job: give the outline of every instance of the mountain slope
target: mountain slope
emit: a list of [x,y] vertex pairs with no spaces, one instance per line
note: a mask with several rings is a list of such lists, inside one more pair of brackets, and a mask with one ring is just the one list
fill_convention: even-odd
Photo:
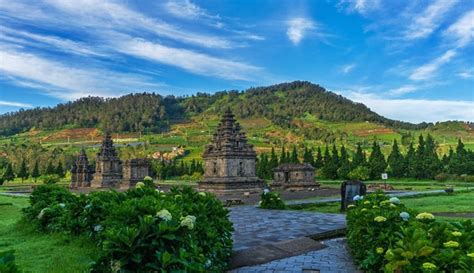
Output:
[[281,126],[287,128],[291,127],[293,119],[303,117],[309,114],[320,120],[343,122],[362,121],[367,121],[380,124],[394,128],[413,129],[426,128],[429,124],[422,123],[417,125],[405,122],[391,120],[379,115],[360,103],[355,103],[339,95],[327,91],[318,85],[307,82],[296,81],[291,83],[286,83],[265,87],[251,88],[245,91],[228,91],[218,92],[212,95],[201,93],[187,97],[176,97],[172,96],[164,97],[154,93],[131,94],[117,98],[109,98],[89,97],[66,103],[50,108],[38,108],[0,115],[0,134],[5,136],[33,129],[55,129],[69,127],[93,127],[122,132],[131,132],[144,131],[157,132],[169,129],[170,124],[180,121],[187,120],[197,115],[216,114],[222,113],[229,106],[239,118],[255,118],[264,117]]

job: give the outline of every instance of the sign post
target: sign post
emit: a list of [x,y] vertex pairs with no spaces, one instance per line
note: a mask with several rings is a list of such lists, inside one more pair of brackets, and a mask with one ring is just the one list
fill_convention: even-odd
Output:
[[387,190],[387,184],[388,174],[386,173],[382,173],[381,175],[382,179],[384,182],[384,190]]

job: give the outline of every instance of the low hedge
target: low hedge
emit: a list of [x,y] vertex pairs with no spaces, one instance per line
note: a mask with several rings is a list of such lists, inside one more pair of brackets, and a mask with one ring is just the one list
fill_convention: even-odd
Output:
[[137,188],[122,192],[111,191],[93,192],[88,195],[75,195],[63,188],[53,185],[39,186],[30,196],[31,206],[24,209],[25,218],[43,232],[60,232],[88,236],[96,240],[101,251],[100,256],[92,267],[90,272],[222,272],[227,266],[232,249],[232,224],[228,219],[228,212],[219,200],[210,194],[199,193],[188,187],[174,188],[168,193],[159,192],[152,187],[139,182]]
[[362,198],[357,196],[355,204],[349,206],[347,213],[347,235],[348,243],[355,261],[359,267],[367,272],[414,272],[474,272],[474,226],[471,220],[450,223],[437,221],[431,213],[420,213],[403,205],[397,197],[390,198],[381,193],[374,193]]

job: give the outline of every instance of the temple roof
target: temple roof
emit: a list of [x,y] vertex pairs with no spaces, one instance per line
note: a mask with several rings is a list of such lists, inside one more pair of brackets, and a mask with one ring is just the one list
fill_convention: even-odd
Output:
[[224,113],[216,131],[213,135],[213,139],[211,144],[207,145],[204,153],[203,157],[209,156],[230,155],[242,155],[255,156],[255,152],[253,149],[253,145],[247,143],[247,139],[244,132],[241,131],[241,127],[239,123],[235,120],[230,108]]
[[299,171],[314,171],[315,169],[314,167],[307,163],[283,163],[285,164],[281,164],[277,167],[272,170],[278,172],[284,171],[282,172]]
[[102,157],[107,157],[111,158],[113,157],[117,157],[117,153],[114,146],[113,145],[113,141],[110,132],[106,132],[106,134],[103,140],[98,154],[97,155],[97,156]]

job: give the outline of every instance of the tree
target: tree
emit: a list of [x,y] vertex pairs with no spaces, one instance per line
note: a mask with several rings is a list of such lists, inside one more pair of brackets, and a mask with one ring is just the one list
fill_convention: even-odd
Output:
[[351,171],[351,167],[348,154],[346,149],[344,145],[342,145],[340,150],[341,152],[340,153],[339,166],[337,173],[339,178],[347,179],[348,177],[349,172]]
[[278,167],[278,158],[275,152],[275,151],[274,147],[272,147],[269,163],[269,169],[271,169],[273,173],[273,169],[277,167]]
[[5,180],[6,181],[12,181],[15,177],[15,175],[13,171],[13,168],[11,163],[9,163],[8,162],[7,167],[3,175],[3,177]]
[[410,143],[405,159],[406,164],[406,176],[409,177],[415,177],[415,173],[414,166],[416,154],[413,144],[414,143]]
[[322,152],[320,147],[317,148],[317,152],[316,159],[315,158],[314,162],[313,166],[318,169],[319,167],[320,169],[323,165],[323,159]]
[[356,152],[353,157],[352,162],[352,169],[354,169],[358,167],[358,166],[362,166],[366,165],[366,158],[365,154],[362,149],[360,143],[357,144]]
[[45,172],[46,175],[51,175],[55,174],[56,171],[52,163],[52,161],[49,161],[46,169]]
[[18,177],[21,178],[22,182],[29,177],[29,175],[25,159],[23,159],[18,172]]
[[279,164],[282,164],[287,163],[286,154],[285,147],[283,146],[281,151],[280,160]]
[[61,161],[59,161],[57,166],[56,169],[55,173],[60,177],[64,177],[65,175],[65,174]]
[[306,163],[311,164],[309,165],[314,165],[314,161],[313,152],[312,150],[307,148],[306,146],[304,149],[303,162]]
[[397,140],[395,139],[393,143],[392,150],[388,158],[387,159],[387,163],[389,167],[389,172],[391,176],[398,178],[403,177],[406,173],[407,172],[406,167],[406,163],[405,159],[401,153],[398,146]]
[[372,179],[376,179],[380,178],[381,174],[386,170],[387,165],[384,156],[381,151],[380,147],[376,141],[373,141],[372,151],[369,157],[368,163],[368,167],[370,172],[370,178]]
[[293,148],[290,159],[290,163],[300,163],[298,157],[297,149],[296,146],[293,146]]
[[[331,156],[329,153],[329,149],[327,145],[326,144],[326,148],[324,156],[324,165],[321,170],[324,177],[330,179],[337,179],[338,175],[337,176],[338,165],[338,161],[337,148],[336,151],[335,148],[335,144],[333,147],[333,153]],[[334,154],[334,149],[335,151],[336,152]]]
[[32,172],[31,175],[34,179],[35,184],[37,181],[37,179],[40,175],[39,169],[38,162],[36,161]]

